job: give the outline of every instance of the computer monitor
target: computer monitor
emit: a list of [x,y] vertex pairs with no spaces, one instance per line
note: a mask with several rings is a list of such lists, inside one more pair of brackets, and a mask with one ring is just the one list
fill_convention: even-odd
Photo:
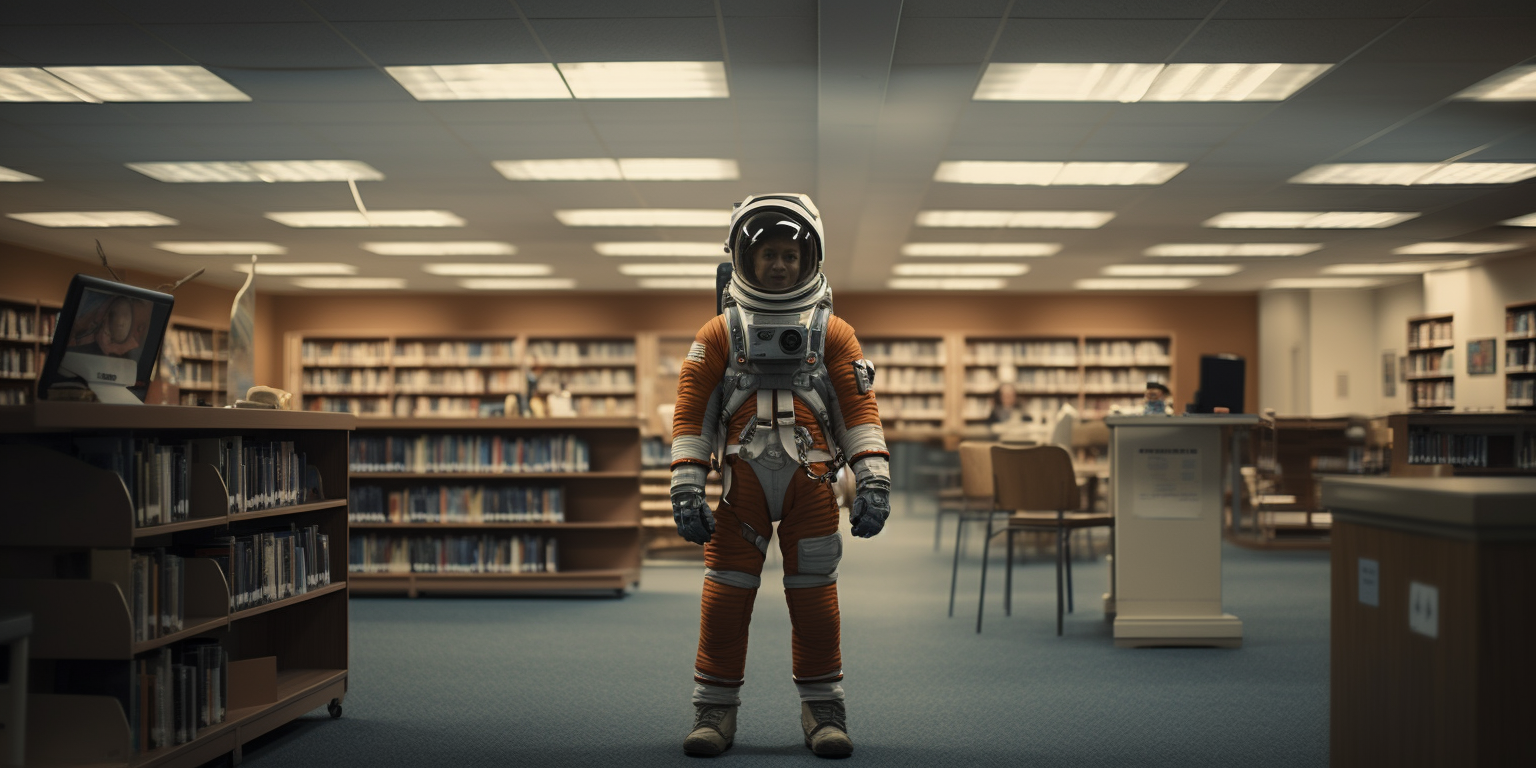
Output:
[[1195,396],[1193,413],[1213,413],[1216,407],[1226,407],[1230,413],[1244,413],[1245,361],[1241,356],[1227,354],[1202,355],[1200,362],[1200,387]]
[[71,282],[38,383],[38,399],[47,399],[49,388],[63,382],[79,382],[93,391],[101,403],[142,404],[159,353],[174,300],[171,295],[84,275],[76,275]]

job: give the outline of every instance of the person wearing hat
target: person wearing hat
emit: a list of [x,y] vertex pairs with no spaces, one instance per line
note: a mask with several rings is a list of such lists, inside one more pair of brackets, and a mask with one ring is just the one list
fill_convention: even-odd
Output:
[[1142,415],[1157,415],[1172,416],[1173,412],[1170,401],[1171,390],[1164,383],[1156,381],[1147,381],[1146,386]]

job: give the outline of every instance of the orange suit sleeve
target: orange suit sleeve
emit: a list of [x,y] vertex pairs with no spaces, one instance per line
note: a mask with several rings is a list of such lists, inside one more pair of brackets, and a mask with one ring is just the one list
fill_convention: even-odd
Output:
[[704,417],[709,401],[725,375],[729,345],[724,315],[720,315],[713,318],[701,328],[682,363],[673,418],[674,449],[672,467],[685,463],[694,463],[709,466],[708,447],[678,450],[680,446],[696,445],[707,446],[699,440],[710,436],[705,432]]
[[863,358],[862,349],[852,326],[835,315],[829,321],[825,349],[827,370],[835,391],[846,430],[843,447],[850,463],[869,455],[889,456],[884,440],[874,386],[862,395],[858,390],[853,364]]

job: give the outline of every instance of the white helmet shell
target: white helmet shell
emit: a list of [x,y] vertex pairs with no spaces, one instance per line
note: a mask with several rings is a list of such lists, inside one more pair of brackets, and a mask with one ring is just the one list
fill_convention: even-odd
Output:
[[732,295],[744,305],[780,311],[813,304],[827,291],[821,270],[824,254],[824,229],[819,212],[808,195],[796,193],[751,195],[734,208],[726,248],[733,260]]

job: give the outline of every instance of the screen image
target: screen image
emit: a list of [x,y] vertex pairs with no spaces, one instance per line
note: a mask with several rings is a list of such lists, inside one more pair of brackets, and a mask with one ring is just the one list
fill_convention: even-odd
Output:
[[66,345],[66,352],[97,355],[138,361],[142,357],[150,326],[153,306],[148,300],[87,289],[82,292],[79,308],[74,318]]

